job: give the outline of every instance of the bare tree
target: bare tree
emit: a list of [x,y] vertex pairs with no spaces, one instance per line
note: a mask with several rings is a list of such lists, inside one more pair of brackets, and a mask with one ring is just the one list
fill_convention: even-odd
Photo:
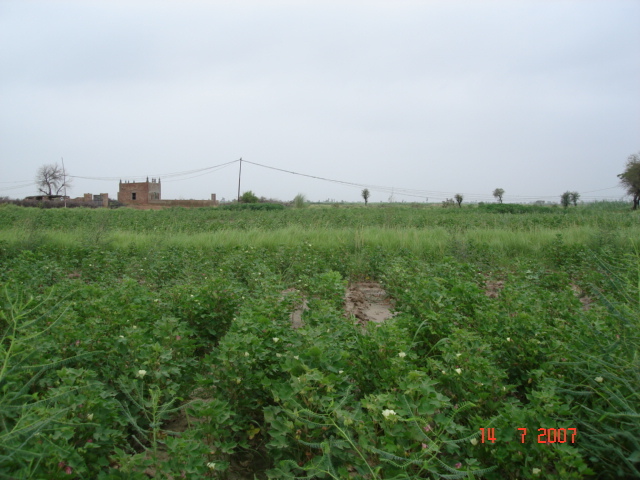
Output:
[[40,167],[38,170],[36,177],[36,182],[38,186],[38,191],[46,195],[59,195],[66,187],[69,188],[71,182],[61,167],[57,164],[48,164]]
[[460,208],[461,208],[461,204],[463,200],[463,195],[461,194],[456,194],[454,197],[455,200],[459,207]]
[[496,188],[493,193],[493,196],[500,202],[498,203],[502,203],[502,198],[505,192],[504,189],[500,188]]

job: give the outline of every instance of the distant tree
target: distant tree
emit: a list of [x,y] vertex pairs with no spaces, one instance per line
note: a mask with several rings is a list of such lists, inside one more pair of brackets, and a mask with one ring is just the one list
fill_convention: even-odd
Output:
[[36,182],[38,186],[38,190],[45,195],[59,195],[66,187],[69,188],[71,182],[61,167],[57,164],[48,164],[40,167],[37,172],[36,178]]
[[640,151],[636,154],[633,154],[628,157],[625,171],[617,176],[620,178],[620,183],[626,190],[627,194],[632,196],[633,200],[633,210],[637,209],[640,205]]
[[571,201],[571,192],[567,191],[561,195],[561,205],[565,208],[566,208],[570,205]]
[[259,198],[250,190],[243,193],[240,198],[240,203],[259,203]]
[[493,196],[500,202],[498,203],[502,203],[502,198],[505,192],[504,189],[500,188],[496,188],[493,192]]
[[305,194],[299,193],[294,197],[293,202],[295,208],[304,208],[307,206]]
[[580,197],[580,194],[577,192],[570,192],[570,200],[574,207],[577,207],[577,203]]
[[442,207],[445,208],[455,206],[455,201],[452,199],[446,198],[448,199],[446,199],[442,201]]
[[365,202],[365,207],[368,203],[368,200],[370,196],[370,193],[368,189],[366,188],[362,190],[361,194]]
[[455,200],[459,207],[460,208],[461,208],[461,204],[463,200],[463,195],[461,194],[456,194],[454,197]]

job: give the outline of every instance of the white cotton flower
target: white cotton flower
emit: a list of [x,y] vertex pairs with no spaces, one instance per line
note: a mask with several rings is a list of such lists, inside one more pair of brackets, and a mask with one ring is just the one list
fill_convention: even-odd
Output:
[[139,369],[141,370],[138,370],[137,375],[139,378],[143,378],[147,373],[147,371],[143,369]]
[[396,413],[394,410],[388,409],[386,409],[382,411],[382,415],[386,418],[387,418],[392,415],[396,415]]
[[343,370],[339,370],[339,372],[337,373],[342,374],[343,372]]
[[603,377],[599,376],[597,377],[595,377],[595,381],[599,383],[602,383],[604,381]]
[[537,468],[533,468],[532,471],[533,475],[539,475],[541,473],[541,469]]
[[280,353],[276,353],[276,357],[279,358],[282,356]]
[[507,342],[511,342],[512,341],[510,337],[507,337],[506,340]]
[[92,421],[94,417],[94,415],[95,414],[91,413],[87,415],[87,420]]
[[272,342],[277,343],[280,339],[278,337],[275,337],[271,339],[274,341]]
[[404,352],[399,352],[398,356],[401,358],[405,358],[406,357],[406,353]]
[[454,370],[457,372],[455,373],[461,374],[462,372],[463,371],[459,368],[458,368]]
[[245,350],[244,355],[245,357],[249,357],[250,356],[249,352],[246,352]]
[[216,466],[216,463],[212,462],[208,462],[206,465],[210,470],[214,470]]
[[476,438],[472,438],[474,439],[470,439],[472,440],[470,441],[473,446],[474,444],[474,446],[478,444],[478,440]]
[[295,360],[299,360],[299,356],[295,355],[297,356],[293,356],[293,357]]
[[460,357],[462,354],[461,353],[457,353],[456,356],[456,357]]

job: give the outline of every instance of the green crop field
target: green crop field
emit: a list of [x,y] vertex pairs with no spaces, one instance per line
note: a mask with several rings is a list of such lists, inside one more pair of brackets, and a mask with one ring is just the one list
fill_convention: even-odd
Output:
[[[297,209],[254,210],[170,208],[165,210],[41,209],[0,205],[0,478],[15,479],[255,479],[401,479],[440,478],[535,479],[630,478],[640,476],[640,216],[623,203],[603,202],[568,208],[512,205],[486,205],[449,208],[420,205],[321,206]],[[355,316],[345,303],[345,294],[364,285],[378,290],[393,315],[378,323]]]

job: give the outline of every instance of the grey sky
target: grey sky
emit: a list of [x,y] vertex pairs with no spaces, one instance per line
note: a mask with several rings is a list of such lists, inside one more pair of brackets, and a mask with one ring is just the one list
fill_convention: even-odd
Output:
[[[239,158],[297,172],[367,185],[395,187],[397,201],[438,201],[459,192],[469,200],[492,200],[491,193],[498,186],[506,190],[505,201],[556,200],[565,189],[582,192],[583,198],[621,198],[623,190],[614,187],[628,155],[640,151],[640,2],[635,0],[577,1],[327,1],[299,2],[243,1],[0,1],[0,195],[19,197],[35,193],[35,186],[20,186],[32,182],[39,165],[64,161],[71,174],[82,177],[116,177],[116,181],[75,179],[71,195],[106,192],[115,197],[119,178],[131,180],[162,176],[164,198],[206,198],[213,192],[228,199],[236,197],[238,163],[203,176],[170,177],[166,174],[219,165]],[[273,171],[243,163],[243,190],[252,189],[257,195],[288,200],[301,191],[311,199],[360,200],[360,189]],[[388,200],[389,192],[372,189],[371,201]],[[418,197],[402,196],[399,189],[412,189]]]

